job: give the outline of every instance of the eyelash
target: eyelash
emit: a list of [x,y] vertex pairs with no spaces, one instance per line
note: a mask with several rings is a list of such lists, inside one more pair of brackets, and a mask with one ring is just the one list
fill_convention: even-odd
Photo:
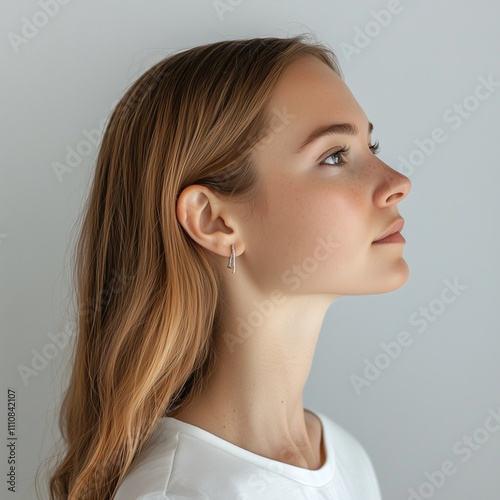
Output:
[[[344,145],[342,148],[332,153],[325,158],[320,164],[321,165],[333,167],[343,166],[347,163],[345,161],[334,164],[329,163],[325,163],[325,160],[331,157],[347,156],[351,148]],[[378,140],[375,144],[368,146],[374,155],[378,154],[380,150],[379,141]]]

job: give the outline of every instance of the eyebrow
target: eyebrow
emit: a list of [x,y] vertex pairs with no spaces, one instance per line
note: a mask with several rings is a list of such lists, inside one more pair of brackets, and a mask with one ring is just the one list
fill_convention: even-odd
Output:
[[[318,127],[311,132],[306,139],[302,144],[294,153],[298,153],[302,151],[306,146],[322,137],[329,135],[345,134],[350,135],[357,135],[359,131],[355,123],[337,123]],[[374,125],[370,122],[368,122],[368,132],[369,134],[373,131]]]

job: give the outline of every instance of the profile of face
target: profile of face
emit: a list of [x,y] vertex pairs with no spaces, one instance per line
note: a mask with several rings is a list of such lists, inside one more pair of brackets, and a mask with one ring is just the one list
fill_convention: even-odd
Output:
[[[295,295],[323,294],[333,296],[384,293],[398,288],[406,282],[409,274],[408,266],[403,257],[404,238],[392,237],[384,243],[373,243],[389,232],[399,231],[402,219],[397,204],[406,197],[411,187],[410,179],[385,164],[374,154],[369,120],[347,86],[337,74],[317,58],[306,55],[286,68],[279,82],[270,105],[275,124],[253,151],[253,160],[263,181],[257,208],[250,214],[235,204],[233,208],[238,212],[238,272],[247,274],[261,292],[279,289]],[[333,124],[353,124],[335,128],[334,133],[323,135],[303,145],[314,130]]]

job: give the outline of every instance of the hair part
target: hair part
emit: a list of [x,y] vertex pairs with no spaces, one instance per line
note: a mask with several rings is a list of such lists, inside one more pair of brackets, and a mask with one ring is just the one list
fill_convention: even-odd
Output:
[[[116,105],[102,138],[76,247],[73,277],[76,300],[76,339],[72,359],[72,372],[59,413],[59,426],[66,450],[49,478],[50,499],[112,499],[136,455],[150,439],[158,419],[189,403],[203,388],[203,382],[217,364],[211,336],[219,321],[224,294],[220,270],[211,253],[192,240],[175,217],[178,194],[190,184],[204,185],[221,198],[257,206],[262,185],[252,162],[252,151],[271,129],[270,99],[284,69],[298,58],[307,55],[319,58],[342,78],[341,70],[333,51],[303,34],[288,38],[271,37],[221,41],[191,48],[167,57],[152,66],[135,81]],[[116,288],[117,277],[127,287]]]

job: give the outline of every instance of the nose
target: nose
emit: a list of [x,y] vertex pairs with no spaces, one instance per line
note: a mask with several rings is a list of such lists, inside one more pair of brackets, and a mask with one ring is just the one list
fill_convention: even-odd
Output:
[[373,195],[374,204],[380,207],[397,204],[407,196],[411,188],[411,180],[406,176],[393,169],[380,160],[381,166],[378,177],[376,188]]

